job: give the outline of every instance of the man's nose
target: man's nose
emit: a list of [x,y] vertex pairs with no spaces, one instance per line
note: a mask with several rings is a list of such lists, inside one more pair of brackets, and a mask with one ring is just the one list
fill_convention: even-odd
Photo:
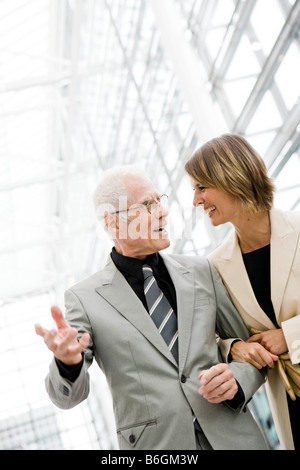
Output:
[[157,205],[157,210],[155,212],[157,216],[157,218],[160,218],[168,216],[168,208],[159,203]]

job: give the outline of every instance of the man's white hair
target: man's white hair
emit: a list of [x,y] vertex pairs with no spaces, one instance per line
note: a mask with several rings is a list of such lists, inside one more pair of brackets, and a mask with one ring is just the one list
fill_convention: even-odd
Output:
[[[123,198],[128,201],[129,204],[136,202],[132,200],[132,196],[128,190],[130,184],[129,179],[132,177],[136,178],[138,177],[150,181],[149,177],[144,169],[137,165],[125,165],[121,166],[115,167],[105,171],[94,192],[93,200],[96,213],[98,219],[103,220],[105,213],[111,213],[120,210],[120,202]],[[123,209],[127,207],[122,207]]]

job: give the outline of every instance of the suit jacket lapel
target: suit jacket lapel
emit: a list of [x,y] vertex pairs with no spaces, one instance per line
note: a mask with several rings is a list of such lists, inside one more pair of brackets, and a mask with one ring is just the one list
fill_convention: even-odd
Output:
[[289,224],[283,212],[279,210],[274,209],[270,212],[271,230],[271,297],[276,317],[280,322],[280,310],[283,296],[295,254],[297,243],[298,233]]
[[194,277],[193,273],[169,256],[162,254],[166,266],[176,289],[177,307],[177,313],[179,337],[178,336],[179,348],[179,371],[183,370],[186,360],[189,348],[192,325],[194,310],[194,300],[195,292]]
[[115,266],[113,262],[110,259],[109,262],[105,268],[103,282],[100,286],[96,288],[97,293],[107,300],[110,304],[136,328],[142,333],[145,338],[149,341],[164,355],[172,362],[176,365],[176,362],[163,339],[142,303],[136,295],[124,277]]

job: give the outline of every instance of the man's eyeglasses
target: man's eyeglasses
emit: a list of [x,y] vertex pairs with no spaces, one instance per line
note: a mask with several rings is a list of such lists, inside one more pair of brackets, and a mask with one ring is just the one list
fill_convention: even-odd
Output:
[[141,204],[136,204],[126,209],[118,211],[113,212],[115,213],[126,212],[130,210],[138,210],[146,208],[150,214],[154,213],[157,209],[158,205],[160,205],[165,208],[169,207],[168,206],[168,195],[164,194],[154,199],[152,199]]

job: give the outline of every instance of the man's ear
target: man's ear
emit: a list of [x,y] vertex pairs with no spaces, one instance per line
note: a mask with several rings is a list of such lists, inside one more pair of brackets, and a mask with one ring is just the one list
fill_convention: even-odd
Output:
[[114,213],[106,213],[104,216],[105,227],[108,232],[110,233],[113,238],[117,238],[117,235],[119,231],[119,217]]

